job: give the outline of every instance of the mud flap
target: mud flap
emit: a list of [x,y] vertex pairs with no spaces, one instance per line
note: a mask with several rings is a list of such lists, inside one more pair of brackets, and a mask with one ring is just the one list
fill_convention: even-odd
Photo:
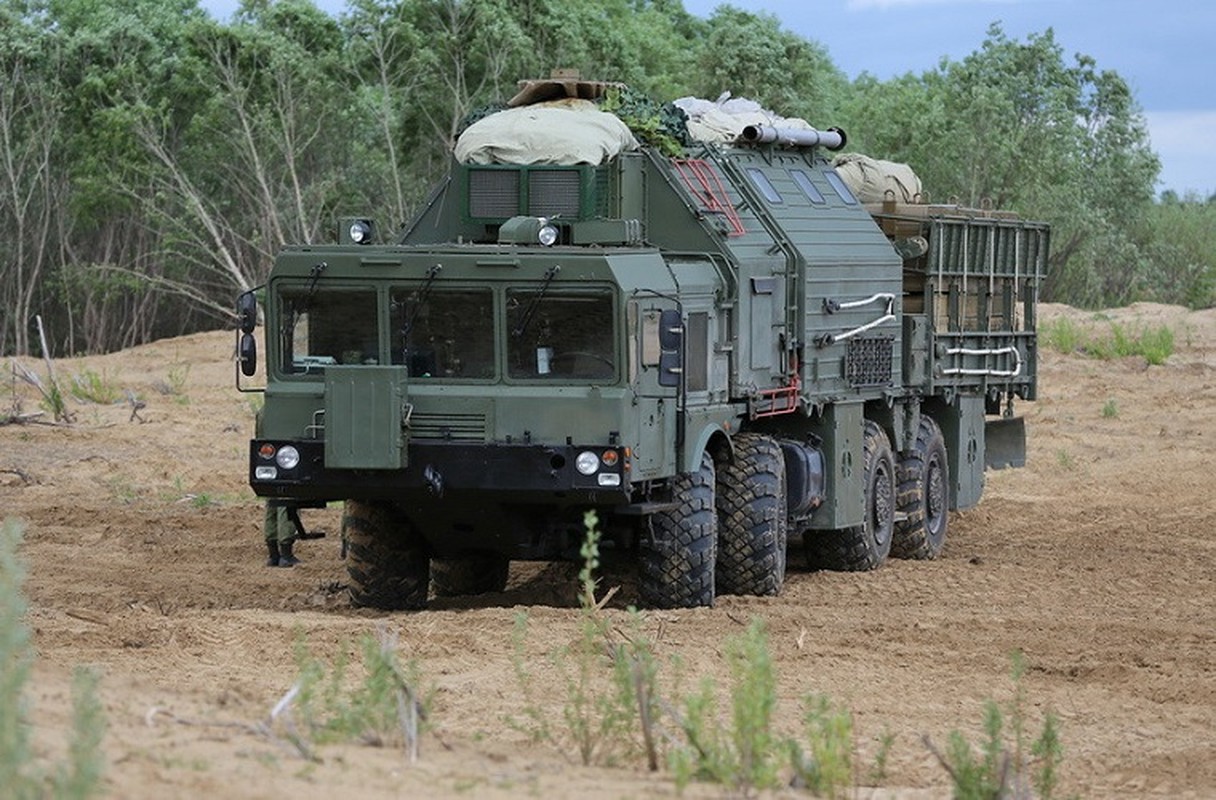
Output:
[[1020,417],[986,420],[985,425],[985,468],[996,470],[1026,466],[1026,439],[1024,418]]

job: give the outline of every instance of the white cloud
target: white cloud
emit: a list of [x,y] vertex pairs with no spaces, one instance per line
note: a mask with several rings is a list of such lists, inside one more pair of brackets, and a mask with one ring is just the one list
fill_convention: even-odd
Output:
[[1162,190],[1172,190],[1183,196],[1190,191],[1206,196],[1216,192],[1216,110],[1198,111],[1167,111],[1145,112],[1152,149],[1160,156],[1162,167],[1159,183]]

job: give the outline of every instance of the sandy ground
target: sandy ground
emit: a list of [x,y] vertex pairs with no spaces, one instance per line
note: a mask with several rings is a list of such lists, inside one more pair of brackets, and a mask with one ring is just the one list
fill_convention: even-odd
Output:
[[[0,516],[24,520],[29,620],[39,661],[28,688],[39,758],[58,759],[64,746],[71,670],[78,664],[97,667],[107,719],[105,793],[113,797],[600,797],[675,796],[671,774],[648,774],[637,760],[613,767],[582,767],[572,749],[535,742],[503,721],[525,707],[511,659],[513,621],[523,611],[532,622],[525,646],[542,691],[539,704],[556,719],[565,700],[548,654],[577,638],[572,571],[514,564],[507,593],[455,600],[418,614],[381,614],[347,608],[336,509],[305,513],[306,522],[331,536],[298,546],[305,563],[291,570],[263,567],[259,507],[244,481],[253,406],[234,386],[229,333],[183,337],[102,357],[55,362],[61,378],[89,370],[145,399],[139,423],[128,406],[72,402],[76,424],[0,426]],[[953,516],[944,558],[931,563],[893,562],[870,574],[808,572],[793,554],[786,589],[779,599],[722,598],[714,609],[643,614],[643,625],[664,660],[679,655],[689,678],[729,679],[724,642],[757,616],[766,623],[779,684],[778,726],[791,735],[800,729],[802,696],[824,692],[853,711],[860,763],[869,766],[884,732],[895,734],[883,796],[948,797],[949,780],[921,740],[943,743],[952,728],[976,735],[985,699],[1011,699],[1010,652],[1025,652],[1027,717],[1035,733],[1048,709],[1060,717],[1065,751],[1062,789],[1089,797],[1215,797],[1216,772],[1216,313],[1141,304],[1097,316],[1054,305],[1042,309],[1046,321],[1066,316],[1092,328],[1168,324],[1177,332],[1177,350],[1164,366],[1043,352],[1040,401],[1020,406],[1028,419],[1030,466],[991,474],[981,506]],[[322,746],[316,763],[253,730],[296,679],[293,644],[302,635],[315,655],[331,662],[381,626],[399,635],[401,656],[416,659],[435,694],[418,764],[408,764],[400,750],[354,744]],[[606,612],[624,629],[631,592],[628,573],[608,573],[603,585],[623,585]],[[27,386],[0,388],[0,405],[38,409]],[[692,796],[722,796],[721,787],[697,786]]]

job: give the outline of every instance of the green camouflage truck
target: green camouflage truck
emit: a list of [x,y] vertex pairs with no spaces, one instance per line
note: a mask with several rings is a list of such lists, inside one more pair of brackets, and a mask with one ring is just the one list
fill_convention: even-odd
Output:
[[[777,595],[785,582],[787,540],[801,544],[811,569],[870,570],[893,557],[931,559],[942,551],[950,512],[980,501],[985,469],[1024,464],[1025,432],[1013,399],[1034,400],[1036,388],[1035,312],[1050,239],[1047,226],[993,211],[894,199],[861,201],[832,165],[831,153],[846,144],[842,131],[748,125],[730,142],[685,144],[675,153],[642,144],[589,163],[454,162],[416,217],[389,241],[381,241],[372,220],[344,220],[337,244],[285,247],[274,262],[260,312],[252,292],[239,297],[239,369],[247,377],[257,371],[255,324],[264,318],[265,403],[249,453],[249,480],[257,496],[299,508],[345,500],[343,534],[353,603],[387,609],[421,609],[431,597],[503,590],[510,560],[575,560],[585,537],[584,513],[597,511],[603,552],[627,556],[637,563],[639,602],[650,607],[708,606],[718,594]],[[542,121],[541,138],[558,129]]]

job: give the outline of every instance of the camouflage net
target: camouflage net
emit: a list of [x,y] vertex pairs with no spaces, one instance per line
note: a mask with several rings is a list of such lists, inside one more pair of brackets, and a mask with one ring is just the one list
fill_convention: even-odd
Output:
[[509,108],[505,103],[497,102],[481,106],[470,111],[459,123],[454,139],[458,139],[465,130],[478,121],[484,118]]
[[637,139],[648,146],[654,147],[667,156],[678,156],[691,142],[688,134],[686,113],[671,103],[659,104],[644,94],[629,87],[610,89],[601,103],[601,110],[614,114],[626,124]]

